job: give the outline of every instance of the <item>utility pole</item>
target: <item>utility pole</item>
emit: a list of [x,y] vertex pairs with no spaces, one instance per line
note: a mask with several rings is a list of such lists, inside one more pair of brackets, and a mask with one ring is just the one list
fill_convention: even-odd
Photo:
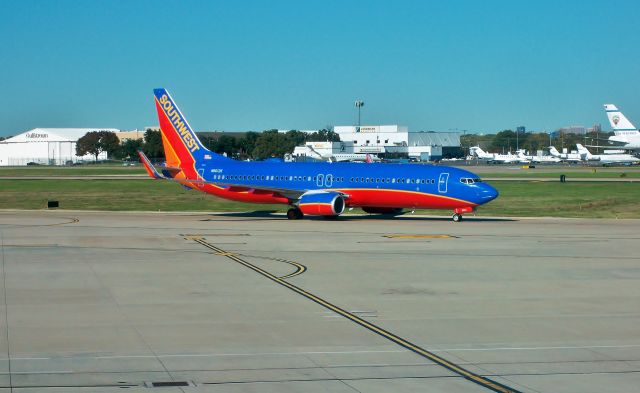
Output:
[[359,131],[361,124],[361,109],[364,105],[364,102],[360,100],[356,100],[355,103],[355,105],[358,109],[358,131]]

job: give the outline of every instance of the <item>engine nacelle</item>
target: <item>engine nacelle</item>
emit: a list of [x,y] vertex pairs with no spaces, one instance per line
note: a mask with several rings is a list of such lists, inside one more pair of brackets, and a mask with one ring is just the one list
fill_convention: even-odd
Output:
[[345,209],[345,201],[343,195],[336,192],[315,192],[313,193],[303,194],[300,198],[298,208],[306,215],[336,216],[343,213]]

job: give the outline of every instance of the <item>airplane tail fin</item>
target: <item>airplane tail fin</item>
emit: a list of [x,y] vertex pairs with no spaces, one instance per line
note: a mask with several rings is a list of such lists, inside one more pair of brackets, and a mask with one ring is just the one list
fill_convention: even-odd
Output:
[[604,106],[611,126],[616,136],[617,135],[627,135],[631,132],[632,133],[638,133],[638,129],[622,114],[615,105],[611,104],[605,104]]
[[483,158],[487,157],[487,153],[482,150],[479,146],[473,146],[475,147],[471,147],[470,150],[471,153],[479,158]]
[[554,146],[550,146],[549,149],[550,154],[555,157],[560,157],[560,153],[559,152]]
[[587,159],[590,159],[592,156],[588,149],[587,149],[582,145],[578,143],[576,146],[579,154]]
[[217,159],[224,160],[228,159],[209,150],[202,144],[182,113],[179,109],[166,89],[162,88],[154,89],[155,101],[167,166],[172,167],[179,167],[184,175],[190,179],[197,179],[198,175],[196,167],[196,163],[206,160],[213,160]]

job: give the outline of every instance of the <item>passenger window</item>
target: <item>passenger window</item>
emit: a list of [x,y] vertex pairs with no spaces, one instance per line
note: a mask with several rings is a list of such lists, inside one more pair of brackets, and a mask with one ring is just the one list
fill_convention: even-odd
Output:
[[396,181],[395,177],[394,179],[393,177],[391,180],[391,183],[395,183]]

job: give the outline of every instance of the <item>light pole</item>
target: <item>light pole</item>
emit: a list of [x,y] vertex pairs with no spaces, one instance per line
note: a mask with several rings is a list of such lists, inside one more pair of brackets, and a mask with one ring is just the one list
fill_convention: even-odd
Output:
[[364,105],[364,102],[360,100],[356,100],[355,103],[355,105],[358,109],[358,131],[359,131],[361,124],[361,107],[365,106]]

